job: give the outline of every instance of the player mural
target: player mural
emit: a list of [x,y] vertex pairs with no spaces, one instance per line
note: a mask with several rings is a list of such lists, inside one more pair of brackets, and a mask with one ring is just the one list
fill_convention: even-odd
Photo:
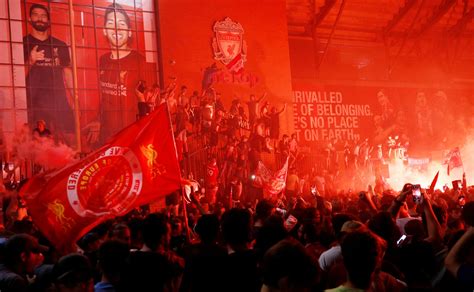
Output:
[[[109,0],[90,3],[74,2],[75,26],[75,33],[77,92],[79,100],[78,110],[83,148],[88,151],[102,145],[107,139],[138,119],[148,114],[154,106],[149,100],[155,92],[159,92],[155,28],[152,23],[154,22],[154,5],[152,0],[132,0],[116,1]],[[75,109],[73,89],[72,48],[68,6],[66,2],[21,1],[21,9],[25,20],[23,28],[23,41],[27,104],[27,122],[32,130],[39,121],[43,121],[56,142],[74,146],[74,113]]]

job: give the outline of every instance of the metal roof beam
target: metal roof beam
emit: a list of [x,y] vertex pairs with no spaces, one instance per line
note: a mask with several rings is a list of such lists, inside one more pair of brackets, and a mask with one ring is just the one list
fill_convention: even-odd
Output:
[[326,0],[324,5],[320,8],[318,13],[315,16],[313,22],[313,29],[317,27],[324,19],[337,1],[335,0]]
[[382,31],[383,35],[387,35],[405,16],[417,2],[417,0],[406,0],[404,6],[400,8],[398,12],[393,17]]
[[444,0],[437,8],[431,16],[427,21],[420,29],[416,34],[416,36],[420,36],[427,31],[441,19],[456,3],[458,1],[454,0]]
[[469,23],[470,22],[474,19],[474,7],[471,7],[471,8],[468,12],[464,14],[462,18],[459,19],[457,23],[450,28],[449,28],[447,32],[451,35],[458,36],[463,32]]

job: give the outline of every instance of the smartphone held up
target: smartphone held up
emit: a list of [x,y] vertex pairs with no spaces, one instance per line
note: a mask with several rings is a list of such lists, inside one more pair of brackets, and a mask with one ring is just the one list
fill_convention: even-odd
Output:
[[421,193],[421,188],[419,184],[415,184],[413,185],[412,186],[412,190],[413,202],[416,204],[421,204],[423,201],[423,197]]

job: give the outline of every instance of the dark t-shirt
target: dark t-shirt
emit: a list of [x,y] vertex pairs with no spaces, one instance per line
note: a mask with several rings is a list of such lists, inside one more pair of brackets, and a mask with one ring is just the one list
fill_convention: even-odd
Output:
[[215,244],[205,244],[199,243],[188,247],[184,250],[186,265],[181,287],[181,291],[223,291],[224,284],[223,279],[223,275],[227,272],[223,270],[223,264],[227,254],[225,249]]
[[100,110],[101,132],[101,140],[103,141],[137,120],[138,108],[138,99],[135,92],[136,87],[139,81],[143,80],[150,84],[145,78],[145,72],[147,72],[145,58],[136,51],[132,50],[128,55],[120,59],[111,59],[111,52],[101,56],[99,61],[100,75],[100,89],[101,95]]
[[474,289],[474,267],[466,264],[462,264],[459,268],[457,272],[457,279],[464,285],[470,289]]
[[257,267],[257,258],[253,250],[246,250],[248,251],[236,252],[226,256],[223,268],[225,272],[224,281],[225,285],[221,291],[260,291]]
[[139,251],[131,253],[129,260],[129,265],[128,270],[124,277],[125,291],[163,291],[165,285],[170,283],[173,280],[181,276],[184,269],[184,262],[181,258],[176,256],[171,253],[163,254],[152,252],[146,252]]
[[256,101],[250,101],[246,102],[248,106],[249,115],[249,119],[252,121],[255,120],[255,119],[257,115],[257,108],[258,102]]
[[28,63],[30,52],[38,45],[37,51],[44,51],[44,60],[41,60],[30,66],[26,79],[27,93],[28,121],[32,126],[39,120],[43,119],[55,131],[59,131],[72,132],[74,128],[73,112],[67,101],[67,97],[64,83],[63,68],[70,66],[70,59],[69,50],[66,44],[62,41],[51,36],[43,42],[30,35],[23,37],[25,63]]
[[1,265],[0,266],[0,291],[16,291],[14,292],[28,291],[28,283],[26,279],[8,269],[3,264]]
[[271,114],[270,115],[270,134],[271,138],[276,139],[280,138],[279,137],[280,122],[278,113],[273,113]]

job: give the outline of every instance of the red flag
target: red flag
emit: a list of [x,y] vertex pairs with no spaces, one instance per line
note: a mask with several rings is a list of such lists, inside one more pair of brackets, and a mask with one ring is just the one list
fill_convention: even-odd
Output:
[[276,195],[282,191],[283,191],[286,185],[286,182],[288,170],[288,157],[285,163],[281,169],[273,173],[259,160],[257,168],[255,175],[254,185],[258,187],[262,187],[263,189],[264,197]]
[[449,151],[447,155],[446,154],[445,164],[447,164],[447,174],[450,175],[450,170],[458,167],[462,167],[463,165],[461,157],[461,155],[459,147],[456,147]]
[[439,174],[439,170],[433,179],[429,189],[429,194],[433,194],[434,192],[435,187],[438,180]]
[[226,65],[229,71],[237,73],[239,73],[243,70],[244,62],[241,54],[238,54],[235,58]]
[[84,159],[72,165],[67,166],[53,173],[47,173],[34,177],[22,188],[21,192],[27,203],[29,213],[38,227],[43,233],[58,249],[65,250],[72,246],[79,238],[95,226],[108,219],[125,214],[136,207],[149,203],[180,188],[180,173],[173,136],[166,105],[162,105],[148,116],[134,123],[117,134],[107,143]]

